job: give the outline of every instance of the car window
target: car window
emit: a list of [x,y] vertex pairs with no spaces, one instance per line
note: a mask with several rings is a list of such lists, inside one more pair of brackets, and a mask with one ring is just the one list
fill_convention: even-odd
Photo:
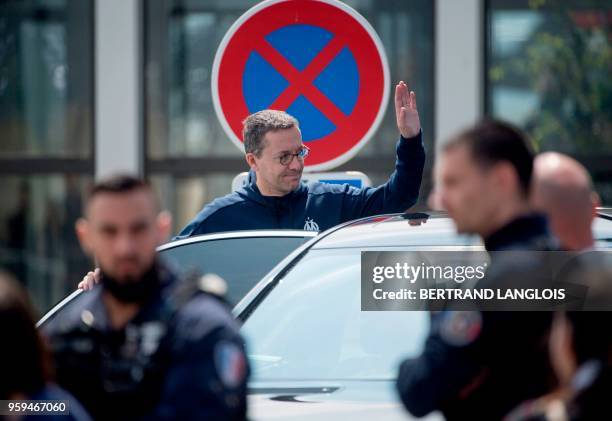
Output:
[[361,312],[360,307],[360,251],[356,249],[311,250],[279,283],[243,324],[242,333],[246,337],[254,380],[268,380],[297,379],[301,380],[350,379],[392,379],[396,377],[398,365],[402,358],[420,354],[429,326],[429,316],[424,312]]
[[269,271],[286,256],[310,238],[296,237],[243,237],[239,238],[217,239],[185,244],[158,252],[163,258],[172,263],[173,267],[183,274],[195,271],[202,274],[214,273],[223,278],[228,284],[228,292],[227,297],[230,303],[235,304]]

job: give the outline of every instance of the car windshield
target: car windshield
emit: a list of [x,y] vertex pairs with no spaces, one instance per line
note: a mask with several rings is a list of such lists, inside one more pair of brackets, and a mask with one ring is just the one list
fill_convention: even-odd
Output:
[[396,377],[398,364],[403,358],[420,354],[429,326],[429,318],[426,312],[361,312],[360,307],[360,249],[326,249],[322,250],[311,250],[276,286],[245,322],[242,331],[248,342],[249,357],[253,367],[253,379],[259,381],[265,380],[392,379]]

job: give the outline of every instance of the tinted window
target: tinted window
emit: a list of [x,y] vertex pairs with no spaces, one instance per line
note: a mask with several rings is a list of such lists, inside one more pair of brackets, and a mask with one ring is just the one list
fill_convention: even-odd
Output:
[[268,272],[286,256],[309,238],[297,237],[255,237],[253,238],[237,238],[203,241],[184,245],[161,251],[160,255],[176,264],[177,269],[185,273],[195,270],[203,274],[214,273],[222,277],[228,283],[228,298],[231,303],[236,303]]
[[402,358],[420,354],[425,337],[429,329],[429,318],[426,312],[362,312],[360,308],[360,250],[335,249],[331,250],[312,250],[278,284],[244,323],[242,333],[247,339],[250,352],[249,356],[254,372],[253,380],[308,379],[393,379],[397,374],[398,365]]
[[81,216],[84,193],[93,179],[94,167],[93,105],[94,101],[93,40],[94,1],[42,0],[31,1],[3,0],[0,4],[0,161],[0,193],[0,267],[12,273],[26,289],[37,311],[42,312],[69,292],[92,266],[92,262],[82,252],[74,231],[75,220]]

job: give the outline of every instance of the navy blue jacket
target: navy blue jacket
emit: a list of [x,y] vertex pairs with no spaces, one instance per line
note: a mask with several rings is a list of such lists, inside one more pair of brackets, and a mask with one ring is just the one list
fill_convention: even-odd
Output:
[[262,196],[256,184],[255,174],[251,172],[245,185],[237,191],[215,200],[203,208],[198,214],[180,233],[175,239],[184,238],[214,232],[259,229],[302,229],[314,231],[322,231],[343,222],[367,216],[384,213],[403,212],[415,203],[418,197],[425,157],[421,132],[413,138],[409,139],[400,138],[397,145],[397,158],[394,172],[386,183],[377,187],[356,188],[347,184],[342,185],[313,182],[307,184],[303,182],[296,190],[282,197]]

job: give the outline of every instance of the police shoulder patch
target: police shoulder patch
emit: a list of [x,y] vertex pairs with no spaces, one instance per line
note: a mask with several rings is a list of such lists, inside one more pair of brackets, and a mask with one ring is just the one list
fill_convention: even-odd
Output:
[[236,344],[226,340],[222,340],[215,346],[214,353],[214,362],[217,373],[223,385],[229,388],[235,388],[242,384],[246,376],[247,368],[246,359],[243,350]]
[[442,319],[439,330],[440,336],[447,344],[454,346],[465,346],[470,344],[476,340],[480,334],[482,326],[482,316],[480,312],[476,311],[447,311],[442,315]]

